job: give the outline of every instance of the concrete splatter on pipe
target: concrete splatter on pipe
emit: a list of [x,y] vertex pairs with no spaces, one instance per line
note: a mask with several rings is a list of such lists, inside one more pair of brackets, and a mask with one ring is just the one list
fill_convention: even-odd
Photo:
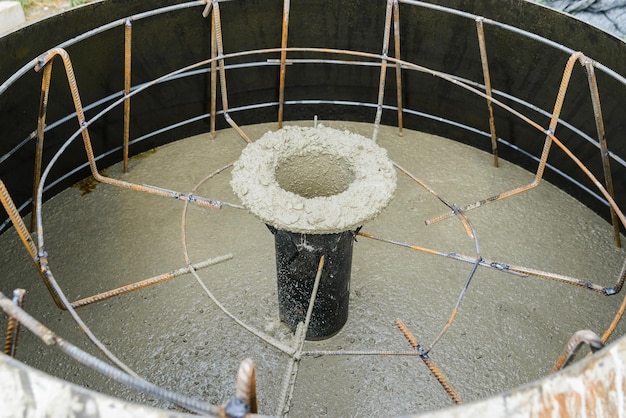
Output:
[[279,309],[280,319],[289,325],[292,331],[303,321],[310,298],[319,256],[324,256],[327,260],[307,338],[313,340],[329,338],[339,332],[347,320],[348,312],[353,242],[359,228],[380,213],[392,199],[396,186],[395,170],[385,151],[371,140],[356,134],[319,125],[311,128],[290,126],[274,132],[269,132],[256,142],[247,146],[234,166],[231,185],[235,193],[249,210],[267,224],[275,239]]

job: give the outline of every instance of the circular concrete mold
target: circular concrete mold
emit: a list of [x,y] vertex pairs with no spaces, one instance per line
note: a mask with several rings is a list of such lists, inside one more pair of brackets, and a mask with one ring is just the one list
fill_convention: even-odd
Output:
[[[258,412],[271,415],[316,416],[327,415],[533,416],[544,412],[561,416],[616,416],[623,412],[624,326],[620,321],[626,253],[618,246],[625,223],[621,210],[626,200],[622,109],[626,106],[625,43],[584,24],[534,4],[517,1],[302,1],[248,0],[179,2],[107,0],[68,12],[0,38],[0,114],[3,137],[0,152],[3,208],[0,274],[4,296],[18,287],[27,288],[22,311],[5,298],[1,307],[20,319],[22,330],[4,316],[0,325],[9,327],[8,346],[18,360],[0,357],[1,395],[8,412],[69,415],[69,410],[101,415],[183,416],[184,410],[239,416],[256,411],[253,391],[258,394]],[[305,341],[307,320],[286,327],[281,316],[273,238],[264,224],[298,234],[347,232],[354,250],[349,288],[350,314],[340,332],[322,341]],[[274,187],[281,197],[264,191],[261,197],[292,211],[265,211],[246,201],[250,188],[237,183],[238,160],[267,136],[330,129],[363,139],[364,154],[353,147],[295,153],[314,144],[309,138],[285,154],[272,152],[268,161],[254,157],[242,179]],[[566,359],[560,355],[572,335],[599,351],[584,360],[585,348],[564,371],[546,377]],[[306,224],[291,210],[318,200],[342,201],[337,211],[321,208]],[[23,330],[27,326],[36,333],[48,327],[59,336],[44,332],[41,339],[75,355],[83,366]],[[312,282],[333,266],[317,262],[306,269]],[[397,185],[368,191],[373,174]],[[354,220],[344,222],[344,207],[360,207]],[[256,392],[252,387],[254,373],[245,357],[256,362]],[[379,151],[387,157],[369,162]]]

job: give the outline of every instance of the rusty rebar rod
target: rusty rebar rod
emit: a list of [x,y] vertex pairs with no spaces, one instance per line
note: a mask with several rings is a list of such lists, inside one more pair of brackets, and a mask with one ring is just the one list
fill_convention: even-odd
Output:
[[381,350],[311,350],[309,351],[303,351],[302,356],[320,357],[321,356],[414,356],[419,355],[413,351],[403,351]]
[[95,303],[100,302],[118,296],[159,284],[183,275],[190,273],[192,268],[196,270],[204,268],[229,260],[233,258],[232,254],[225,255],[209,259],[191,266],[181,268],[159,275],[114,289],[72,302],[71,305],[74,308],[80,308]]
[[279,96],[278,123],[278,129],[282,128],[283,124],[284,106],[285,79],[286,77],[286,66],[287,53],[284,48],[287,48],[288,42],[289,19],[290,7],[290,0],[284,0],[283,7],[282,33],[281,38],[281,49],[280,63],[279,86]]
[[[57,55],[61,58],[63,62],[79,124],[81,128],[81,133],[88,159],[90,169],[93,177],[97,181],[119,187],[183,201],[187,201],[206,208],[217,209],[226,206],[242,209],[242,206],[191,195],[182,193],[167,189],[145,184],[137,184],[115,179],[101,175],[98,170],[96,163],[94,154],[80,97],[70,58],[67,52],[60,48],[55,48],[41,56],[36,68],[37,71],[52,64],[52,59]],[[38,191],[37,204],[40,205],[41,195],[41,191]],[[41,231],[37,230],[38,235],[41,236]]]
[[132,23],[129,17],[125,20],[124,31],[125,40],[124,45],[124,55],[125,59],[124,64],[124,94],[125,96],[123,108],[124,115],[123,138],[123,172],[128,173],[129,148],[130,130],[130,99],[129,95],[131,90],[131,84],[132,42]]
[[[626,295],[624,295],[622,302],[611,323],[607,329],[602,336],[602,342],[606,344],[606,343],[615,330],[617,326],[621,320],[626,310]],[[621,270],[622,284],[626,275],[626,259]],[[620,291],[618,290],[616,293]]]
[[[215,22],[214,19],[211,19],[210,44],[210,55],[211,59],[210,68],[210,134],[211,138],[215,138],[216,125],[217,103],[217,46]],[[205,19],[210,15],[212,7],[212,0],[205,0],[206,4],[202,14]]]
[[451,209],[461,223],[469,237],[473,239],[474,238],[474,234],[467,218],[465,215],[463,210],[443,197],[421,180],[404,168],[397,163],[396,162],[392,162],[396,168],[406,175],[415,182],[446,206]]
[[433,376],[437,380],[444,390],[455,404],[459,404],[463,403],[462,399],[440,369],[429,356],[427,351],[421,346],[416,338],[400,319],[396,319],[394,324],[400,331],[422,360]]
[[[7,330],[4,348],[4,354],[15,358],[19,335],[19,331],[20,325],[19,321],[13,316],[9,316],[7,326]],[[13,290],[13,297],[12,302],[17,306],[21,308],[23,307],[23,302],[26,290],[20,288]]]
[[15,304],[0,292],[0,307],[8,316],[16,318],[21,324],[43,341],[46,345],[55,346],[73,359],[113,380],[148,394],[176,404],[196,412],[208,414],[212,416],[223,416],[222,408],[175,393],[157,386],[141,378],[123,372],[110,366],[102,361],[77,347],[60,337]]
[[382,117],[384,94],[386,79],[387,65],[388,61],[387,61],[393,12],[393,0],[387,0],[387,4],[383,38],[381,67],[378,90],[377,107],[374,123],[374,129],[372,137],[372,141],[376,142],[381,119]]
[[489,117],[489,123],[491,138],[492,152],[494,160],[494,166],[499,167],[498,154],[497,137],[492,100],[492,91],[489,67],[483,22],[485,18],[481,17],[477,17],[476,22],[479,45],[485,88],[485,92],[488,97],[487,102]]
[[[614,198],[614,190],[605,128],[603,119],[599,92],[593,62],[588,57],[584,61],[584,66],[586,70],[594,114],[598,139],[600,146],[603,169],[605,180],[605,187],[608,193]],[[614,233],[614,240],[617,247],[621,247],[621,243],[619,219],[613,207],[610,207],[610,212]]]
[[[399,62],[395,64],[396,76],[397,116],[398,124],[398,135],[403,137],[403,106],[402,73],[402,66]],[[401,59],[400,38],[400,26],[399,5],[398,0],[393,0],[394,35],[395,57],[397,59]]]
[[445,334],[453,323],[459,311],[460,306],[462,301],[474,275],[479,265],[483,258],[479,256],[473,266],[460,293],[456,303],[450,316],[447,322],[437,336],[432,342],[429,347],[425,352],[425,354],[428,354]]
[[294,354],[290,357],[283,382],[283,386],[279,397],[277,411],[277,416],[283,416],[287,414],[289,407],[292,398],[299,367],[299,363],[301,359],[307,332],[312,315],[315,301],[317,294],[325,261],[325,257],[322,255],[319,262],[313,288],[304,322],[301,322],[297,325],[294,337]]
[[590,330],[580,330],[570,337],[562,353],[557,360],[551,372],[554,373],[560,370],[568,365],[581,347],[585,344],[588,345],[592,353],[594,353],[604,347],[604,343],[597,334]]
[[24,222],[19,213],[19,212],[4,183],[0,179],[0,200],[4,208],[12,222],[21,241],[33,261],[36,260],[37,250],[36,246]]
[[217,103],[217,77],[218,79],[217,70],[217,42],[215,33],[215,21],[211,18],[211,54],[210,75],[210,136],[215,139],[216,131]]
[[[542,152],[537,170],[535,174],[535,179],[529,184],[473,203],[460,208],[464,212],[475,209],[488,204],[522,193],[537,187],[540,183],[546,166],[547,160],[554,136],[554,133],[558,123],[564,100],[575,63],[579,61],[582,63],[585,56],[580,52],[576,52],[570,56],[566,64],[557,95],[548,129],[545,131],[546,135]],[[426,220],[426,224],[429,225],[449,218],[455,215],[455,211],[451,211]],[[493,98],[489,99],[493,102]]]
[[31,226],[30,231],[34,232],[36,228],[36,215],[39,209],[36,198],[41,178],[41,174],[43,154],[45,123],[49,99],[49,95],[51,75],[52,68],[45,68],[42,78],[41,92],[37,128],[37,139],[34,164],[33,187],[33,194],[31,216]]
[[[515,275],[521,277],[527,277],[531,276],[571,285],[591,290],[598,293],[608,296],[618,293],[621,289],[626,278],[626,259],[614,287],[607,287],[593,283],[589,281],[576,278],[560,274],[548,272],[517,265],[482,258],[479,262],[479,266]],[[381,237],[360,231],[357,235],[367,238],[407,248],[428,254],[435,255],[468,263],[476,263],[477,258],[457,253],[447,253],[419,246]]]
[[238,371],[236,385],[236,397],[244,402],[248,407],[248,412],[254,414],[258,413],[258,404],[256,384],[256,374],[254,362],[250,359],[244,359],[242,362]]
[[60,296],[57,291],[42,271],[38,262],[38,253],[37,248],[28,230],[3,182],[0,179],[0,200],[5,210],[8,214],[15,228],[22,243],[32,260],[55,304],[60,309],[65,309]]

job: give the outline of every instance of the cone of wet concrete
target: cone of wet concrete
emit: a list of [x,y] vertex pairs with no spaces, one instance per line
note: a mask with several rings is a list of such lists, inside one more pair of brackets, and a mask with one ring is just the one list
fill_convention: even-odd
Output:
[[294,332],[298,323],[305,321],[320,258],[324,255],[325,259],[306,339],[315,340],[329,338],[341,330],[348,318],[351,271],[353,245],[357,230],[367,221],[377,216],[392,199],[396,185],[396,174],[385,150],[363,136],[319,125],[315,127],[286,127],[275,132],[270,132],[244,149],[233,170],[231,186],[244,205],[267,225],[275,239],[279,316]]

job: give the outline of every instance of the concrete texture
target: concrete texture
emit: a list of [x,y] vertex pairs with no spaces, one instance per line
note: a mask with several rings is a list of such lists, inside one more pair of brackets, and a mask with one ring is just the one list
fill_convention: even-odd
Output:
[[6,34],[25,22],[25,17],[24,12],[21,5],[18,1],[0,1],[0,36]]

